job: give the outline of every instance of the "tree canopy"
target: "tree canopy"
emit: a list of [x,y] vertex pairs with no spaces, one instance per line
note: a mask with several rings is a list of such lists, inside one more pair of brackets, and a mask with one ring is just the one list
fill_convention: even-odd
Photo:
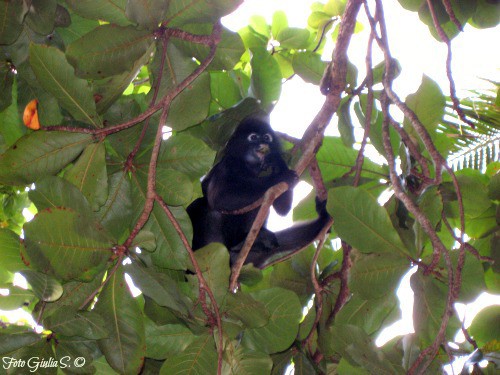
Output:
[[[271,24],[257,15],[237,33],[222,26],[221,18],[235,10],[242,0],[99,1],[73,0],[6,0],[0,2],[0,256],[0,310],[25,309],[39,325],[0,322],[0,354],[7,373],[24,373],[35,366],[40,373],[201,374],[282,374],[291,366],[303,374],[403,374],[437,373],[461,356],[468,356],[463,372],[485,360],[490,362],[483,372],[492,374],[498,364],[499,306],[486,307],[466,330],[454,307],[456,302],[471,303],[483,292],[499,293],[500,208],[499,135],[500,123],[498,85],[490,92],[471,90],[470,98],[457,98],[451,66],[452,39],[467,27],[494,28],[500,20],[497,0],[398,0],[427,26],[431,35],[449,48],[445,66],[451,89],[446,93],[427,75],[416,92],[402,99],[392,87],[402,69],[387,30],[382,0],[327,0],[313,3],[306,28],[289,27],[286,12],[275,12]],[[240,120],[255,113],[270,113],[280,97],[283,83],[295,75],[317,86],[325,101],[300,140],[282,133],[286,161],[315,190],[294,209],[294,221],[314,218],[315,195],[325,199],[334,226],[324,229],[325,239],[261,271],[249,265],[230,268],[228,250],[215,242],[194,253],[191,248],[192,228],[185,207],[201,194],[200,180],[209,170]],[[401,318],[396,293],[402,278],[412,271],[414,333],[398,336],[380,348],[374,342],[384,328]],[[362,27],[369,31],[363,75],[347,55],[351,41]],[[259,207],[264,214],[286,186],[271,187]],[[326,44],[332,38],[336,45],[329,62],[321,58]],[[373,146],[385,163],[370,161],[367,145]],[[17,274],[26,278],[28,289],[13,283]],[[340,136],[325,136],[326,127],[338,127]],[[454,344],[456,332],[462,331],[467,341]],[[23,214],[25,208],[36,215],[28,222]],[[382,51],[383,59],[375,62],[373,50]],[[369,21],[362,25],[358,19],[363,12]],[[253,227],[259,229],[264,221],[256,220]],[[47,359],[45,365],[29,358]],[[404,120],[394,118],[396,109]],[[248,236],[247,247],[256,239]],[[132,284],[141,291],[132,294]]]

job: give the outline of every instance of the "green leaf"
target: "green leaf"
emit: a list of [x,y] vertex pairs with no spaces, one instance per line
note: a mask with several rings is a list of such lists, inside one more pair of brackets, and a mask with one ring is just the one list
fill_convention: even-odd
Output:
[[277,34],[276,39],[280,42],[280,46],[284,48],[299,49],[303,49],[307,48],[309,39],[310,33],[307,29],[296,28],[292,27],[288,27],[283,29]]
[[[335,179],[341,177],[346,173],[350,171],[353,166],[355,166],[358,153],[358,151],[345,146],[340,138],[336,137],[325,137],[322,145],[317,155],[318,162],[325,181]],[[361,177],[368,177],[372,179],[388,178],[387,170],[380,166],[369,160],[364,160]]]
[[150,30],[156,29],[163,19],[170,3],[162,0],[141,0],[137,1],[127,1],[126,14],[127,18],[139,25]]
[[63,289],[60,283],[56,280],[45,274],[31,270],[24,270],[20,272],[26,279],[31,288],[36,296],[41,300],[45,302],[52,302],[57,301],[61,297],[63,293]]
[[68,337],[77,336],[95,340],[106,338],[109,334],[109,330],[103,317],[95,312],[91,311],[79,311],[73,306],[68,306],[59,309],[43,321],[45,328],[49,329],[59,335],[68,336]]
[[131,71],[136,61],[142,58],[153,42],[152,34],[146,30],[139,30],[130,26],[124,27],[111,24],[99,26],[72,43],[67,47],[66,54],[67,59],[75,68],[76,74],[81,77],[97,79],[111,76],[122,73],[127,71]]
[[273,353],[280,352],[288,348],[294,341],[298,332],[299,323],[302,316],[302,309],[298,297],[291,291],[279,288],[272,288],[252,293],[251,294],[254,299],[264,304],[270,315],[269,321],[264,327],[248,329],[243,336],[242,341],[246,347],[254,348],[258,348],[266,353]]
[[147,296],[154,300],[158,305],[167,307],[182,314],[187,314],[188,312],[186,302],[186,298],[182,295],[175,282],[168,275],[157,270],[153,267],[146,267],[141,265],[134,261],[126,270],[133,280],[135,285]]
[[98,341],[99,349],[101,350],[110,366],[116,371],[122,374],[138,374],[143,364],[145,353],[145,334],[144,319],[137,300],[132,297],[124,276],[121,265],[117,270],[110,278],[100,294],[94,310],[101,315],[105,321],[105,326],[109,327],[110,332],[108,337]]
[[293,55],[293,59],[292,62],[294,71],[305,81],[312,84],[319,85],[324,73],[327,63],[321,60],[321,56],[319,54],[307,51],[305,52],[299,52]]
[[96,111],[96,107],[92,93],[87,81],[80,79],[75,76],[73,67],[69,64],[63,52],[54,47],[48,47],[41,45],[31,44],[29,48],[30,54],[30,64],[36,76],[38,81],[45,90],[55,96],[62,107],[72,114],[75,119],[92,125],[96,127],[101,127],[101,121]]
[[106,202],[108,195],[108,182],[105,157],[105,147],[103,142],[90,144],[86,147],[82,154],[70,169],[66,171],[64,176],[67,180],[75,185],[83,194],[87,199],[91,205],[93,210],[96,211]]
[[365,299],[375,299],[380,298],[387,294],[392,294],[397,287],[403,275],[409,270],[410,266],[409,260],[397,253],[392,254],[388,253],[382,254],[370,254],[362,255],[353,265],[350,276],[350,289],[354,294],[358,294]]
[[213,336],[206,334],[199,337],[193,342],[181,353],[170,357],[166,360],[161,368],[160,375],[180,374],[213,374],[217,373],[217,353]]
[[5,356],[11,354],[21,348],[31,346],[40,341],[44,339],[42,336],[37,334],[33,332],[27,332],[26,327],[16,327],[11,325],[6,328],[2,328],[0,331],[0,355]]
[[228,316],[233,317],[243,322],[246,327],[253,328],[262,327],[268,323],[269,319],[269,313],[263,303],[255,299],[250,295],[241,291],[240,291],[235,294],[227,294],[225,302],[226,306],[225,312]]
[[170,0],[168,10],[165,17],[170,27],[175,27],[191,23],[203,23],[215,21],[232,12],[241,4],[241,0],[217,0],[213,1],[207,0]]
[[282,77],[279,65],[272,55],[265,48],[255,48],[251,50],[252,54],[251,65],[252,69],[251,84],[251,88],[256,98],[261,100],[263,107],[265,108],[271,105],[279,99],[281,92],[281,79]]
[[378,204],[377,200],[364,189],[346,186],[329,190],[327,208],[334,219],[334,229],[342,239],[354,247],[365,253],[390,253],[403,255],[405,257],[408,251],[402,242],[397,232],[393,227],[389,216],[386,210]]
[[[150,255],[155,265],[162,268],[167,268],[179,270],[185,270],[188,263],[188,256],[183,244],[171,221],[159,205],[155,203],[151,214],[146,224],[143,229],[154,233],[156,240],[156,251]],[[184,208],[180,207],[169,207],[175,218],[180,225],[188,239],[191,240],[192,236],[192,231],[191,222]],[[133,178],[132,184],[133,207],[143,207],[145,198],[145,189],[142,181]],[[141,212],[135,212],[137,216]]]
[[10,230],[2,228],[0,228],[0,247],[2,255],[2,269],[12,273],[14,273],[26,267],[21,259],[21,252],[20,254],[21,245],[19,236]]
[[[264,353],[246,348],[241,346],[233,350],[227,351],[228,355],[225,362],[223,362],[223,373],[236,374],[242,374],[255,375],[270,374],[273,364],[270,356]],[[296,369],[296,374],[299,374]]]
[[66,3],[75,13],[83,17],[94,20],[101,20],[120,25],[127,25],[131,23],[127,18],[125,14],[126,10],[127,0],[123,0],[105,1],[97,3],[93,0],[67,0]]
[[35,0],[31,2],[28,13],[25,20],[27,25],[34,31],[40,34],[50,34],[54,30],[54,26],[57,4],[56,0]]
[[273,15],[271,29],[271,33],[276,39],[276,37],[283,29],[288,28],[288,20],[285,12],[281,11],[275,11]]
[[41,271],[54,276],[63,280],[78,279],[83,281],[92,279],[94,275],[102,269],[112,254],[111,250],[114,244],[97,224],[90,218],[69,208],[49,208],[39,212],[31,222],[24,224],[26,252],[32,266]]
[[338,127],[343,143],[348,147],[352,148],[355,140],[354,137],[354,129],[351,117],[350,111],[350,107],[351,101],[347,99],[342,101],[337,111],[338,121]]
[[483,347],[486,344],[493,341],[497,341],[500,336],[500,306],[496,305],[486,307],[477,314],[474,318],[470,327],[469,328],[469,332],[477,343],[479,347]]
[[37,181],[35,188],[29,191],[29,198],[35,205],[39,211],[49,208],[66,207],[87,215],[91,214],[89,203],[80,191],[72,184],[60,177],[54,176],[49,176]]
[[4,154],[0,155],[0,183],[8,185],[27,185],[43,177],[53,175],[57,173],[80,154],[86,145],[92,142],[92,136],[87,134],[62,132],[48,132],[40,130],[29,134],[23,137],[15,144],[7,150]]
[[99,223],[111,233],[115,238],[119,239],[128,228],[128,223],[131,223],[134,209],[132,205],[131,188],[130,180],[128,174],[122,171],[120,171],[113,174],[109,177],[109,193],[106,202],[99,209],[96,213]]
[[1,288],[8,290],[8,295],[0,294],[0,309],[7,311],[11,310],[15,310],[23,306],[28,306],[34,298],[34,294],[31,290],[27,290],[16,286],[8,286],[0,285]]
[[186,134],[178,134],[173,137],[162,143],[158,160],[158,165],[164,165],[183,173],[187,175],[193,180],[198,180],[209,171],[213,164],[215,156],[215,152],[206,145],[203,141]]
[[11,1],[4,1],[0,2],[0,45],[6,45],[14,43],[19,36],[23,28],[22,24],[25,16],[28,10],[28,6],[23,0],[13,0]]
[[159,360],[165,359],[183,352],[197,337],[184,325],[176,324],[172,324],[159,326],[148,320],[146,320],[145,330],[146,338],[146,353],[147,357]]
[[[417,91],[413,94],[408,95],[405,102],[408,107],[415,112],[421,122],[428,131],[433,133],[444,114],[445,99],[438,84],[426,75],[424,75],[420,86]],[[404,120],[404,125],[405,129],[411,129],[411,122],[406,118]]]
[[362,297],[354,295],[342,308],[337,315],[335,321],[341,324],[348,324],[355,325],[363,329],[369,335],[376,333],[383,325],[385,326],[392,321],[388,322],[389,318],[399,313],[398,306],[398,302],[393,291],[390,291],[390,293],[386,293],[382,298],[375,298],[363,299]]

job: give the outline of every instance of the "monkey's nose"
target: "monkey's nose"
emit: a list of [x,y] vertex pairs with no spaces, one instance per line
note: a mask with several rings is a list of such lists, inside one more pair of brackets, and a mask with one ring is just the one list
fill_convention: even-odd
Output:
[[270,151],[270,148],[268,144],[260,144],[257,149],[257,153],[262,155],[263,156],[267,155]]

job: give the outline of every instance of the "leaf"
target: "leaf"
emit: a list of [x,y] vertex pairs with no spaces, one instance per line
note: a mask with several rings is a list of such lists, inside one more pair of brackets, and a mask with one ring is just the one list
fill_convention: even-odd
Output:
[[109,193],[106,202],[99,209],[96,213],[99,223],[109,231],[114,237],[119,239],[128,228],[128,223],[132,222],[132,218],[134,209],[132,205],[131,189],[130,178],[126,172],[119,171],[113,174],[109,178]]
[[136,286],[147,296],[154,300],[158,305],[167,307],[182,314],[188,314],[186,299],[177,286],[176,282],[170,278],[167,274],[163,273],[151,266],[147,267],[141,265],[134,261],[130,266],[127,266],[126,271],[132,278]]
[[173,137],[162,143],[158,160],[158,165],[164,165],[183,173],[187,175],[193,180],[198,180],[209,171],[213,164],[215,156],[215,152],[206,145],[203,141],[186,134],[178,134]]
[[[408,95],[405,102],[408,107],[415,112],[420,121],[429,132],[435,132],[435,129],[444,114],[445,99],[438,84],[424,74],[421,84],[416,93]],[[409,120],[405,117],[404,124],[405,129],[409,129],[411,125]]]
[[42,1],[32,1],[30,5],[28,13],[25,20],[27,25],[34,31],[40,34],[50,34],[54,29],[55,18],[56,12],[57,4],[56,0],[46,0]]
[[73,166],[66,171],[64,177],[76,186],[83,194],[91,205],[93,210],[96,211],[106,202],[108,194],[108,182],[105,157],[105,147],[103,142],[88,145]]
[[54,276],[59,279],[66,280],[76,279],[84,281],[92,279],[94,275],[102,269],[112,254],[111,250],[114,244],[97,224],[90,218],[69,208],[49,208],[39,212],[31,222],[26,223],[24,227],[26,252],[31,262],[31,266],[43,272]]
[[285,12],[283,11],[277,11],[273,13],[273,15],[271,29],[271,33],[275,38],[283,29],[288,28],[288,20]]
[[168,2],[161,0],[140,0],[138,1],[127,2],[126,13],[127,18],[141,26],[151,30],[155,30],[163,19],[169,5]]
[[107,337],[109,333],[109,326],[106,325],[103,317],[95,312],[91,311],[79,311],[73,306],[67,306],[58,310],[44,320],[43,324],[45,328],[49,329],[59,335],[71,337],[76,336],[82,337],[94,340],[102,339]]
[[153,36],[148,30],[139,30],[133,27],[129,26],[124,27],[111,24],[99,26],[72,43],[67,47],[66,56],[69,62],[75,67],[75,71],[77,75],[83,78],[89,78],[98,79],[111,76],[122,73],[126,71],[131,71],[136,61],[142,58],[153,42]]
[[469,332],[477,343],[479,347],[483,347],[486,344],[493,341],[498,339],[500,336],[500,306],[496,305],[486,307],[479,312],[474,318],[470,327],[469,328]]
[[38,342],[44,339],[42,336],[37,334],[33,332],[27,332],[25,327],[16,327],[12,325],[5,328],[0,329],[0,355],[4,356],[12,353],[21,348],[33,345]]
[[191,23],[200,23],[216,21],[225,15],[227,15],[234,11],[242,2],[242,0],[217,0],[213,1],[207,0],[170,0],[168,10],[165,17],[170,27],[175,27]]
[[265,108],[271,105],[279,99],[281,92],[281,79],[282,77],[279,65],[272,55],[264,48],[254,48],[251,50],[252,54],[251,65],[252,69],[251,84],[251,88],[256,98],[261,100],[263,108]]
[[[183,244],[171,221],[159,205],[155,202],[153,209],[149,218],[143,229],[154,233],[156,240],[156,251],[151,254],[152,259],[154,264],[159,267],[180,270],[186,270],[188,262],[188,256]],[[192,237],[192,231],[191,222],[184,208],[180,207],[169,207],[176,220],[180,225],[188,239],[190,241]],[[142,207],[145,199],[145,193],[144,186],[140,180],[134,179],[132,181],[133,207]],[[136,215],[141,212],[136,212]]]
[[217,373],[217,353],[213,336],[208,334],[204,334],[191,343],[184,351],[177,355],[171,356],[166,360],[161,368],[160,375],[181,374],[213,374]]
[[29,191],[29,198],[35,205],[39,211],[50,208],[65,207],[90,216],[92,212],[89,203],[78,188],[63,178],[54,176],[49,176],[37,181],[35,188]]
[[380,298],[387,294],[392,294],[399,284],[402,277],[409,269],[411,265],[407,258],[403,257],[398,253],[390,254],[385,253],[383,254],[372,254],[362,255],[353,265],[350,276],[350,289],[353,293],[358,295],[365,299],[375,299]]
[[354,137],[354,129],[350,113],[350,108],[351,100],[343,100],[340,105],[337,111],[338,121],[338,128],[343,142],[347,147],[352,148],[355,140]]
[[4,1],[0,2],[0,45],[6,45],[14,43],[19,36],[23,28],[22,24],[25,16],[28,10],[28,6],[23,0],[13,0],[11,1]]
[[45,302],[52,302],[57,301],[61,297],[63,293],[63,289],[60,283],[56,280],[52,278],[45,274],[31,270],[24,270],[20,272],[26,279],[32,290],[37,297],[41,300]]
[[8,295],[0,294],[0,309],[7,311],[11,310],[15,310],[23,306],[27,306],[31,303],[34,298],[34,294],[31,290],[27,290],[16,286],[8,286],[0,285],[2,289],[6,289],[8,291]]
[[53,175],[57,173],[80,154],[86,145],[92,142],[92,136],[87,134],[60,132],[47,132],[42,130],[28,134],[20,139],[2,155],[0,155],[0,183],[8,185],[27,185],[43,177]]
[[147,349],[146,353],[147,357],[159,360],[165,359],[183,352],[197,337],[184,325],[176,324],[172,324],[159,326],[148,320],[146,320],[145,330],[146,344]]
[[127,6],[127,0],[123,0],[105,1],[97,3],[93,0],[67,0],[66,3],[75,13],[83,17],[95,20],[102,20],[119,25],[127,25],[131,23],[127,18],[125,14],[126,4]]
[[298,330],[300,320],[302,316],[302,309],[298,298],[293,292],[279,288],[271,288],[252,293],[251,296],[258,301],[264,304],[270,315],[269,321],[265,326],[258,328],[253,328],[246,330],[242,340],[245,346],[258,348],[266,353],[274,353],[282,351],[286,349],[292,344],[296,337]]
[[311,52],[308,51],[304,52],[299,52],[293,55],[292,65],[295,72],[306,82],[314,84],[319,85],[324,73],[327,66],[326,62],[321,60],[321,55]]
[[112,274],[108,282],[104,287],[95,306],[95,311],[104,318],[105,324],[110,330],[109,336],[98,341],[99,349],[101,350],[110,366],[116,371],[122,374],[134,374],[138,373],[143,364],[145,353],[145,336],[144,319],[137,300],[132,297],[124,278],[122,267],[119,267],[116,272]]
[[[255,350],[251,350],[241,346],[233,350],[229,350],[226,352],[228,355],[225,362],[223,362],[223,373],[236,374],[242,374],[255,375],[270,374],[273,364],[273,363],[269,355]],[[299,371],[294,373],[299,374]]]
[[327,207],[328,211],[334,219],[334,229],[343,240],[364,253],[391,253],[406,256],[408,252],[401,240],[397,232],[393,227],[389,216],[386,210],[378,204],[377,200],[364,189],[346,186],[329,190]]
[[307,48],[310,34],[309,30],[305,29],[290,27],[283,28],[277,35],[276,38],[280,43],[280,46],[284,48],[298,49],[302,49]]
[[38,81],[45,90],[53,95],[59,101],[60,105],[68,111],[75,119],[92,125],[96,127],[102,127],[101,121],[97,113],[95,104],[91,90],[86,80],[79,79],[74,74],[74,69],[68,62],[63,52],[54,47],[48,47],[41,45],[31,44],[29,48],[30,54],[30,64],[36,76]]
[[269,313],[263,303],[254,299],[250,294],[240,291],[235,294],[227,294],[225,302],[226,304],[225,312],[228,316],[233,317],[241,321],[246,327],[253,328],[261,327],[267,324],[269,320]]
[[0,228],[0,246],[2,257],[2,269],[12,273],[14,273],[26,267],[22,261],[21,256],[20,249],[21,245],[19,236],[10,230],[2,228]]

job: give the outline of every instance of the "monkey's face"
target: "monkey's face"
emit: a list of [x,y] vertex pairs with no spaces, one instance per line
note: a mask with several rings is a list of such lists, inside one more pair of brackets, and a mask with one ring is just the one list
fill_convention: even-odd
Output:
[[272,151],[272,146],[273,138],[272,134],[268,133],[260,134],[261,133],[251,132],[247,137],[246,151],[244,155],[245,162],[252,166],[257,166],[261,167],[265,164],[266,158]]

